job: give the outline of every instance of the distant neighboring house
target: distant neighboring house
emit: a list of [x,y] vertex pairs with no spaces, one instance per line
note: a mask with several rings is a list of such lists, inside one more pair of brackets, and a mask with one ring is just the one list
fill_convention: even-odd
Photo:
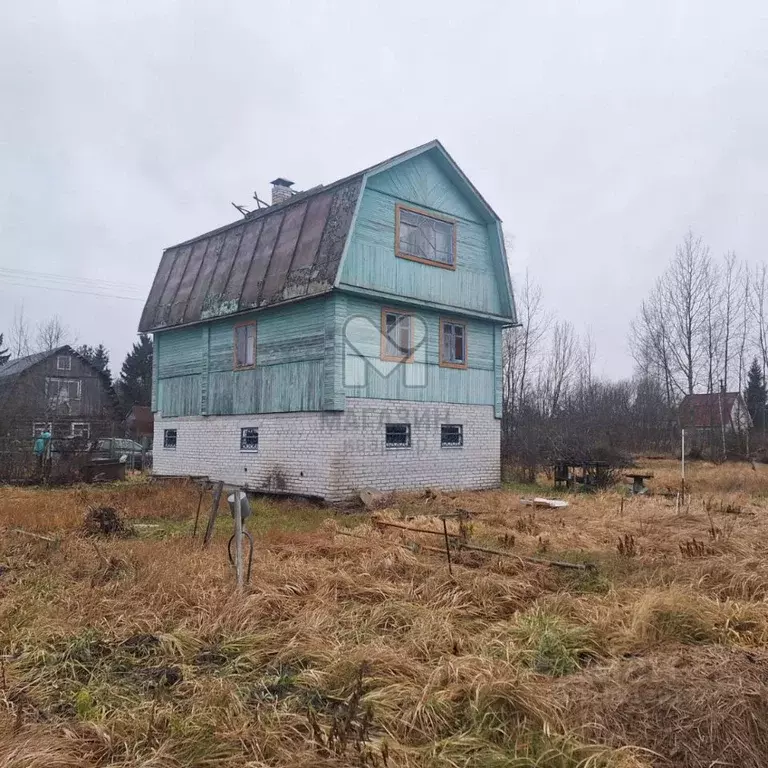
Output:
[[681,427],[692,440],[710,438],[713,432],[720,436],[724,430],[728,434],[741,433],[752,427],[752,421],[745,402],[741,394],[737,392],[722,392],[686,395],[679,406],[679,421]]
[[150,406],[133,405],[126,419],[126,430],[128,435],[134,440],[141,443],[143,438],[147,438],[152,439],[154,430],[154,417]]
[[48,352],[43,352],[12,360],[0,367],[0,437],[32,443],[32,438],[46,427],[50,428],[54,439],[78,437],[91,439],[119,433],[121,420],[117,397],[107,376],[69,346],[65,345]]
[[425,487],[489,488],[500,484],[500,423],[502,408],[502,328],[517,323],[500,219],[438,141],[432,141],[333,183],[294,193],[286,178],[273,180],[272,203],[212,232],[200,234],[164,252],[140,322],[140,331],[154,333],[152,407],[155,417],[154,472],[159,475],[200,475],[251,488],[319,496],[334,501],[367,486],[387,490]]

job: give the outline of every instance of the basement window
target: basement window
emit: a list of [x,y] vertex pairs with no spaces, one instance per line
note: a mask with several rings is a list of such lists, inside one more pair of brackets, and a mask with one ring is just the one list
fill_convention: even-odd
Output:
[[235,325],[234,330],[234,369],[238,370],[254,368],[256,363],[256,324],[254,321]]
[[411,425],[407,423],[393,423],[385,425],[385,444],[387,448],[411,448]]
[[412,362],[413,356],[413,338],[412,315],[390,310],[382,310],[381,353],[381,359],[396,362]]
[[241,429],[240,450],[243,451],[258,452],[259,442],[258,428],[249,427]]
[[71,370],[71,357],[67,355],[57,356],[57,370],[67,371]]
[[397,204],[396,209],[396,253],[398,257],[412,260],[450,269],[455,269],[455,255],[456,248],[455,221],[412,209]]
[[441,447],[463,447],[463,425],[453,424],[441,424]]
[[163,447],[169,449],[175,449],[177,446],[177,429],[165,429],[164,432],[163,443]]
[[467,368],[466,327],[464,324],[445,320],[441,320],[440,329],[440,365],[446,367],[463,368]]
[[90,438],[90,423],[85,423],[73,422],[71,425],[71,437],[79,437]]

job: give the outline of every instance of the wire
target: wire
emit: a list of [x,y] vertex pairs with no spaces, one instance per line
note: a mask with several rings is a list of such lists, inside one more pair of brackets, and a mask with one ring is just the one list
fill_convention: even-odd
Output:
[[49,280],[80,283],[90,283],[95,286],[107,288],[125,288],[143,290],[144,286],[140,285],[107,280],[96,278],[91,278],[42,272],[4,267],[0,267],[0,275],[7,274],[11,277],[21,278],[25,279],[32,278],[41,278],[45,280]]
[[3,281],[0,285],[1,288],[7,285],[58,291],[95,296],[106,298],[112,298],[136,301],[144,301],[144,297],[138,297],[100,292],[80,290],[61,286],[48,286],[34,283],[14,282]]

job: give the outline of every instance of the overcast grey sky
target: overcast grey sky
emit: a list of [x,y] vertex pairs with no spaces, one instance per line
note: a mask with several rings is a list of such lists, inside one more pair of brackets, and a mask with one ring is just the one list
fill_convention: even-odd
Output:
[[[138,286],[129,290],[90,283],[80,290],[144,297],[164,247],[239,217],[229,201],[247,204],[254,189],[267,198],[270,178],[286,175],[300,189],[333,180],[432,138],[439,138],[503,219],[516,245],[511,255],[513,278],[528,269],[544,288],[546,304],[581,330],[592,327],[602,374],[621,377],[633,371],[625,337],[636,308],[689,226],[718,253],[731,248],[752,261],[765,260],[768,237],[768,2],[739,2],[517,2],[360,2],[71,1],[2,3],[0,13],[0,268],[77,276]],[[116,372],[135,335],[142,302],[44,289],[0,273],[0,332],[9,328],[16,307],[36,321],[57,313],[85,344],[106,343]]]

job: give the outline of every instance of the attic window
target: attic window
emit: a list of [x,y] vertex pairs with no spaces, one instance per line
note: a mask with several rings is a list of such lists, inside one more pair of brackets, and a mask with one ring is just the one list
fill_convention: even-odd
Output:
[[68,355],[61,355],[57,357],[57,370],[67,371],[71,370],[71,357]]
[[247,369],[255,367],[256,361],[256,324],[254,321],[235,325],[234,330],[234,369],[237,370]]
[[401,205],[396,205],[396,253],[398,257],[421,262],[449,269],[455,269],[456,243],[456,229],[454,221],[415,210]]

